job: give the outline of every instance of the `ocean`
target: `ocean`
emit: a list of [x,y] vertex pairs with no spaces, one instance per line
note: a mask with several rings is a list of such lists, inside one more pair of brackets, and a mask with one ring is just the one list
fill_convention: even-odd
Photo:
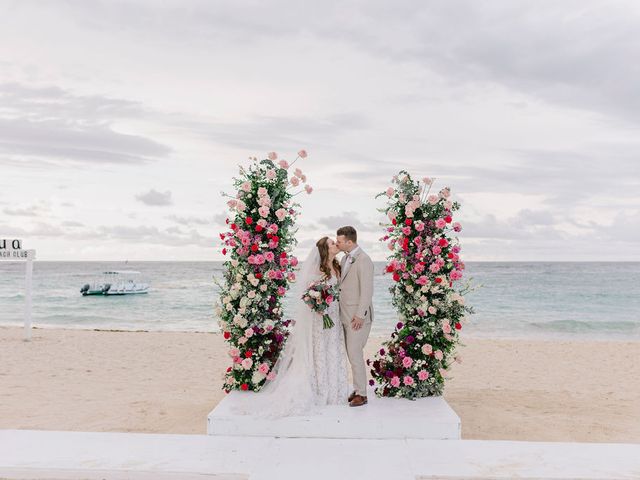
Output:
[[[467,304],[473,306],[476,312],[464,327],[464,336],[500,338],[597,339],[640,340],[640,262],[467,262],[466,279],[471,280],[477,289],[467,295]],[[44,327],[96,329],[182,331],[218,332],[213,306],[217,296],[217,289],[212,278],[222,274],[222,262],[120,262],[58,262],[36,261],[34,265],[33,288],[33,325]],[[106,270],[138,270],[152,286],[147,295],[120,296],[81,296],[79,289]],[[0,262],[0,325],[22,325],[24,308],[24,264]],[[372,335],[388,335],[397,321],[388,290],[391,280],[382,274],[384,262],[376,262],[374,308],[376,313]],[[285,309],[290,315],[292,294],[285,298]]]

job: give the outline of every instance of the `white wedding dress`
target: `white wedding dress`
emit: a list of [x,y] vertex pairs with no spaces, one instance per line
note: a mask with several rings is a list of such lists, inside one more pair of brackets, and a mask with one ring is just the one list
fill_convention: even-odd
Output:
[[[316,414],[323,405],[346,405],[349,391],[344,332],[339,317],[339,304],[335,301],[326,312],[335,324],[332,328],[324,329],[322,315],[313,312],[300,298],[311,282],[321,279],[323,275],[319,269],[320,257],[317,248],[313,247],[298,275],[297,288],[295,288],[295,312],[294,321],[284,348],[273,370],[276,374],[275,380],[266,382],[261,391],[256,393],[250,392],[235,396],[231,409],[233,413],[272,418]],[[335,285],[338,280],[333,276],[329,281]]]

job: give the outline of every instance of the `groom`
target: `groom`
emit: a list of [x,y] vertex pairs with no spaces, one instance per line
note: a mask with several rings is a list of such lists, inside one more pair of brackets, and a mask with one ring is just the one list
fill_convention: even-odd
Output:
[[348,398],[349,406],[356,407],[367,404],[366,371],[363,351],[370,333],[373,316],[372,296],[373,291],[374,266],[371,258],[357,245],[357,231],[351,226],[338,228],[336,245],[345,254],[341,263],[341,271],[340,318],[344,329],[347,354],[352,370],[354,390]]

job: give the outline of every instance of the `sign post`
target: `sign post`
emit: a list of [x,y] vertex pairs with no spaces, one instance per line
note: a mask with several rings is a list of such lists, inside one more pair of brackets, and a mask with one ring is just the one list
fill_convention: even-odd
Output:
[[24,337],[25,341],[31,341],[32,305],[32,289],[33,261],[35,258],[35,250],[26,250],[22,249],[22,244],[21,240],[15,239],[12,240],[0,239],[0,261],[26,261],[25,282],[25,299],[24,322]]

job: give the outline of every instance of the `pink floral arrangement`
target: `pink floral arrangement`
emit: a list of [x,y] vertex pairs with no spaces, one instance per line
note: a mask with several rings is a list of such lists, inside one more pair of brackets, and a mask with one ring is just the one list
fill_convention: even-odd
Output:
[[339,290],[336,285],[331,285],[325,280],[320,280],[310,284],[308,288],[303,294],[302,299],[314,312],[322,315],[324,329],[332,328],[334,326],[334,322],[326,312],[330,305],[339,299]]
[[427,177],[415,182],[405,170],[392,179],[392,185],[376,197],[387,196],[387,206],[382,210],[390,221],[385,227],[385,234],[380,240],[386,243],[390,252],[385,273],[392,276],[393,284],[390,288],[393,304],[398,312],[399,320],[394,331],[372,360],[367,360],[373,378],[370,382],[378,395],[413,399],[426,396],[441,395],[452,362],[461,360],[455,351],[466,313],[472,314],[474,309],[465,305],[464,296],[470,289],[469,284],[459,290],[455,285],[464,275],[465,266],[460,256],[461,248],[455,234],[462,230],[460,223],[453,221],[453,215],[460,207],[459,203],[451,200],[449,187],[442,188],[437,194],[431,194],[433,179]]
[[224,389],[228,392],[233,389],[258,391],[267,379],[274,378],[273,367],[288,335],[289,320],[283,318],[282,298],[295,278],[295,271],[298,261],[291,253],[297,242],[294,237],[296,217],[299,213],[299,204],[294,202],[294,197],[304,191],[311,192],[309,184],[295,192],[296,187],[306,183],[306,177],[299,168],[291,175],[289,170],[299,160],[307,157],[307,151],[301,150],[291,164],[271,151],[266,159],[259,161],[253,156],[249,168],[240,167],[240,175],[234,179],[235,195],[226,195],[231,213],[227,219],[228,229],[220,234],[223,255],[227,256],[224,266],[223,282],[218,282],[220,293],[216,309],[219,325],[225,339],[229,344],[229,354],[232,364],[226,371]]

